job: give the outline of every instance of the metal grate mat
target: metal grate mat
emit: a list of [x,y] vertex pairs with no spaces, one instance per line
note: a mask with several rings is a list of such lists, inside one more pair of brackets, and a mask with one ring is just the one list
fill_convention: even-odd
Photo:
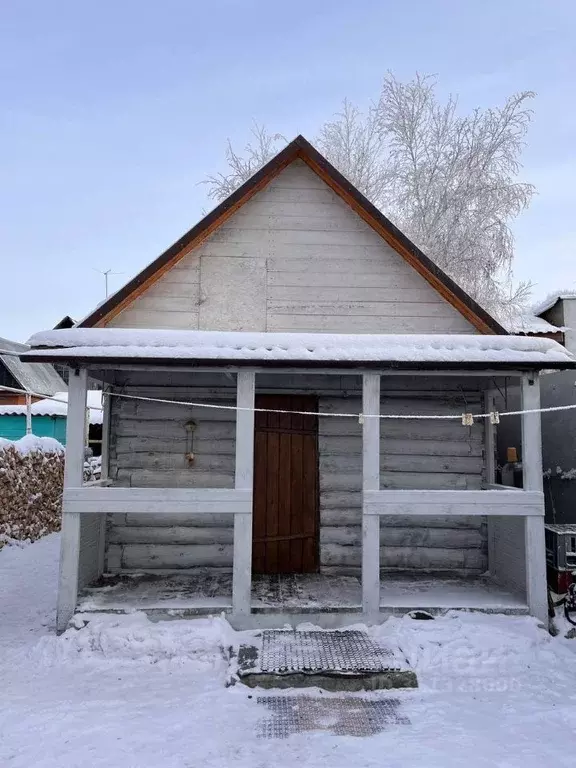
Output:
[[258,722],[256,732],[257,738],[270,739],[286,738],[294,734],[315,731],[327,731],[337,735],[363,737],[374,735],[381,732],[390,726],[405,725],[410,724],[410,719],[399,714],[400,700],[390,698],[375,700],[356,698],[322,698],[302,696],[294,697],[258,697],[257,703],[266,706],[273,715]]
[[262,633],[262,646],[259,662],[260,671],[266,673],[323,672],[337,672],[358,673],[387,671],[396,667],[394,655],[391,651],[378,646],[363,632],[354,630],[342,631],[301,631],[267,630]]

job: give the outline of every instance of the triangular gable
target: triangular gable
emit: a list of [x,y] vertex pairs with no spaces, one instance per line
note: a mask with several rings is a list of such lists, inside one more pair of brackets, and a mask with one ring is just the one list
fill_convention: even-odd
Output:
[[199,245],[289,165],[296,160],[301,160],[341,198],[450,304],[482,334],[506,334],[505,329],[466,293],[402,233],[308,142],[299,136],[174,244],[141,272],[79,323],[79,327],[101,327],[106,325],[152,285],[186,255]]

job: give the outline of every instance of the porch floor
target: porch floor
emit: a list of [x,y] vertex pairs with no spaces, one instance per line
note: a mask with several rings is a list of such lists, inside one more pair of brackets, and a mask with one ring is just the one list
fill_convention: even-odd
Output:
[[[125,612],[137,610],[178,615],[199,615],[231,610],[232,573],[200,568],[186,573],[162,575],[142,572],[103,576],[98,585],[85,588],[79,599],[78,610],[82,612]],[[494,582],[488,576],[468,577],[408,573],[382,574],[379,606],[384,612],[401,613],[416,609],[438,612],[456,608],[507,613],[528,613],[525,601]],[[320,574],[292,574],[288,575],[254,575],[252,585],[252,612],[258,614],[275,613],[302,614],[361,612],[361,580],[357,577]]]

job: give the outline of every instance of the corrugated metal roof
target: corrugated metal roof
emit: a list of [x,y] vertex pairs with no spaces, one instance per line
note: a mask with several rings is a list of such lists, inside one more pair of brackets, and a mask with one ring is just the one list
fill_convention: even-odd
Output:
[[510,333],[541,334],[550,334],[564,331],[564,327],[558,327],[553,325],[544,319],[531,313],[527,313],[519,315],[511,319],[507,324],[507,328]]
[[[18,383],[22,389],[32,392],[49,395],[66,390],[66,384],[57,373],[52,365],[48,363],[30,363],[21,361],[18,356],[0,354],[0,361]],[[19,354],[30,349],[27,345],[11,341],[0,337],[0,349]]]

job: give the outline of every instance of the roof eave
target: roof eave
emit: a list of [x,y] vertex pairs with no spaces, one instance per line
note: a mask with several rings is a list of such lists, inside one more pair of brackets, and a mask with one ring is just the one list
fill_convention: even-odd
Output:
[[194,367],[243,368],[247,367],[284,368],[345,368],[349,369],[368,368],[414,371],[426,370],[433,371],[460,370],[479,371],[515,370],[522,371],[576,369],[576,361],[544,361],[540,362],[496,361],[432,361],[356,360],[308,360],[240,359],[167,357],[132,357],[55,355],[51,356],[45,352],[40,354],[29,352],[24,356],[27,362],[57,362],[64,365],[75,366],[99,366],[103,368],[112,368],[116,366],[132,365],[144,368],[148,366],[160,366],[168,368],[187,366]]

